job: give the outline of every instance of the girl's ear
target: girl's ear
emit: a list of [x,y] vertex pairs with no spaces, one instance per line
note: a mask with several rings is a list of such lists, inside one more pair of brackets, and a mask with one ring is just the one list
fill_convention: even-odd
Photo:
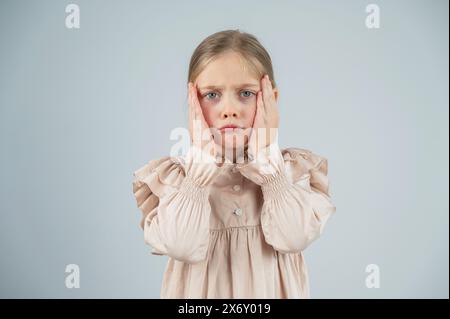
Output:
[[276,102],[278,102],[278,98],[279,92],[277,88],[273,89],[273,91]]

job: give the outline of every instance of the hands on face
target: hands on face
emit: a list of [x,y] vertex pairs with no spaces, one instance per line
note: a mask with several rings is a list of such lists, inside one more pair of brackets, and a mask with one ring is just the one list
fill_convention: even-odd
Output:
[[248,153],[256,157],[257,153],[274,142],[275,142],[278,133],[279,119],[279,114],[277,102],[271,82],[268,75],[265,75],[261,80],[261,86],[262,90],[257,93],[257,107],[251,134],[248,146]]
[[188,85],[189,97],[189,130],[191,138],[192,145],[200,149],[206,153],[215,157],[216,157],[217,153],[217,147],[214,141],[212,132],[209,127],[204,117],[198,98],[197,87],[190,81]]
[[[266,74],[261,80],[261,91],[257,91],[257,100],[255,117],[253,123],[249,140],[248,141],[248,153],[256,156],[260,150],[271,144],[275,141],[279,124],[279,115],[277,102],[271,82]],[[219,154],[223,153],[223,149],[215,143],[214,138],[220,131],[212,131],[209,127],[204,117],[198,97],[197,87],[190,81],[188,85],[189,95],[189,129],[193,145],[198,147],[215,157]]]

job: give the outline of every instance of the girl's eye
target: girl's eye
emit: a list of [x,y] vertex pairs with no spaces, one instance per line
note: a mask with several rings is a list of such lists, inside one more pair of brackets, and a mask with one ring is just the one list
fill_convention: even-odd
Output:
[[205,93],[205,97],[207,97],[209,99],[214,99],[214,96],[210,96],[216,94],[216,95],[218,94],[214,92],[210,92],[206,94]]
[[[204,95],[204,97],[209,100],[210,100],[214,99],[218,97],[218,93],[214,92],[209,92]],[[256,95],[256,94],[250,91],[246,90],[240,92],[242,97],[247,98],[252,97],[250,96]]]
[[247,98],[253,96],[251,95],[255,95],[253,92],[249,91],[245,90],[247,91],[243,91],[240,93],[245,93],[244,97],[246,97]]

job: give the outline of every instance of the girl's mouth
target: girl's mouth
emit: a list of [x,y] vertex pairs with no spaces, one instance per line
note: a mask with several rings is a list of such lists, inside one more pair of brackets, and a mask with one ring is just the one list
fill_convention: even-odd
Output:
[[242,130],[242,128],[238,126],[234,125],[226,125],[222,127],[221,126],[220,130],[222,133],[225,132],[233,132],[235,131]]

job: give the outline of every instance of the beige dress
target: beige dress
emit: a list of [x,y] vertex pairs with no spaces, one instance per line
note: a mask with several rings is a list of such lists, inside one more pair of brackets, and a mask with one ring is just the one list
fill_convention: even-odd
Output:
[[206,164],[195,161],[201,152],[192,146],[186,156],[165,157],[151,161],[134,172],[133,191],[139,208],[143,215],[141,223],[144,233],[145,242],[150,245],[152,254],[169,256],[160,293],[160,298],[310,298],[307,268],[302,251],[321,234],[328,218],[337,210],[330,200],[327,159],[308,150],[297,148],[279,149],[277,145],[270,145],[270,155],[263,155],[245,164],[226,163],[219,167],[211,156]]

